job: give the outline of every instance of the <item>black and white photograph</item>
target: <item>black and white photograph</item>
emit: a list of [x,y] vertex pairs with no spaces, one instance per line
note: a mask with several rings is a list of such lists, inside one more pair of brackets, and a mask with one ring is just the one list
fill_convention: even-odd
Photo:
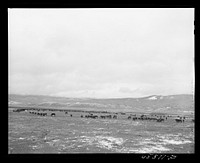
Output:
[[121,153],[138,154],[195,154],[195,121],[194,90],[195,84],[194,51],[194,23],[195,19],[194,8],[8,8],[8,135],[8,154],[117,154]]

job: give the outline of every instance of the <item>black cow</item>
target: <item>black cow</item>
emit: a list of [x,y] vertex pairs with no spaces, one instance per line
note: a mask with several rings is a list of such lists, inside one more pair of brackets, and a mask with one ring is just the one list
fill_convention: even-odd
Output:
[[47,116],[47,113],[44,113],[41,115],[46,116]]
[[111,115],[107,115],[106,117],[108,118],[112,118]]
[[92,115],[88,117],[93,118],[94,118],[94,119],[99,117],[96,115]]
[[135,120],[139,119],[136,117],[131,118],[134,120]]
[[51,113],[51,116],[56,116],[56,114],[55,113]]
[[84,116],[87,118],[94,118],[94,119],[99,117],[96,115],[91,114],[89,115]]
[[184,120],[180,119],[175,119],[175,120],[177,123],[182,122],[184,122]]
[[158,121],[156,122],[161,122],[165,120],[161,118],[156,120]]
[[105,119],[107,117],[103,116],[101,116],[99,117]]
[[117,119],[117,116],[115,115],[114,114],[113,119]]

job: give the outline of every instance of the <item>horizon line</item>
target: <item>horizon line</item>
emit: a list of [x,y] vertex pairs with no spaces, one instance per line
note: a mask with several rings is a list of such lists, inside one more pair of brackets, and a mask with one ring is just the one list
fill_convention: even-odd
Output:
[[154,96],[169,96],[184,95],[193,95],[194,97],[194,94],[190,93],[175,94],[163,95],[158,95],[152,94],[154,95],[149,95],[137,97],[106,97],[102,98],[94,97],[72,97],[62,96],[50,95],[46,95],[30,94],[20,94],[12,93],[8,93],[8,97],[9,95],[13,95],[28,96],[44,96],[60,98],[67,98],[82,99],[120,99],[135,98],[144,98]]

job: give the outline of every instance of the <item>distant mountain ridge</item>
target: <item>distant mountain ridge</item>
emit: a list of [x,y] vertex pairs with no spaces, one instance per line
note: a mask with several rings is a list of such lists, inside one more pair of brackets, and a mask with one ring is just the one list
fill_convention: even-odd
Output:
[[163,112],[168,113],[175,112],[190,113],[194,112],[194,95],[189,94],[171,95],[164,96],[160,95],[153,95],[145,97],[135,98],[110,98],[106,99],[86,98],[76,98],[58,97],[39,95],[25,95],[9,94],[8,97],[8,102],[9,106],[15,106],[38,107],[53,108],[70,109],[68,108],[77,109],[104,110],[109,111],[113,111],[136,112]]

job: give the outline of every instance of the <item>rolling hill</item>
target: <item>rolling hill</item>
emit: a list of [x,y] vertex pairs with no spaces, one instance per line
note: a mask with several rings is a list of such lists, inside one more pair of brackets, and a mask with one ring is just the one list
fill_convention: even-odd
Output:
[[8,102],[9,106],[15,106],[36,107],[45,108],[68,109],[91,110],[103,111],[124,112],[141,112],[172,113],[182,113],[189,114],[194,113],[194,96],[189,94],[173,95],[164,96],[158,95],[154,95],[146,97],[138,98],[113,98],[105,99],[83,98],[75,98],[57,97],[38,95],[25,95],[10,94],[8,97]]

